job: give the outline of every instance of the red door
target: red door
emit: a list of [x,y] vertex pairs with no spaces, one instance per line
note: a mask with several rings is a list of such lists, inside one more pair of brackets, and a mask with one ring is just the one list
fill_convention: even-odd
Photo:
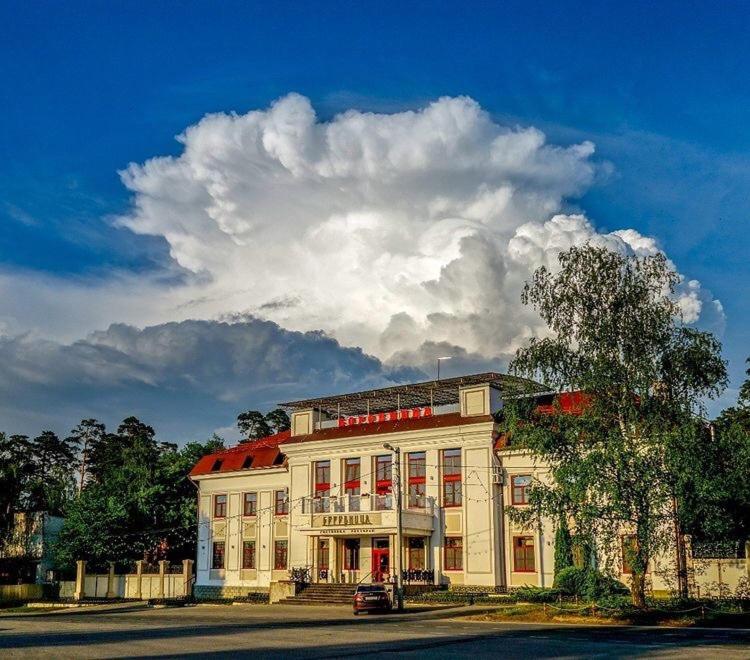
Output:
[[390,573],[389,554],[389,549],[388,538],[384,539],[373,539],[372,560],[372,582],[383,582],[388,578]]

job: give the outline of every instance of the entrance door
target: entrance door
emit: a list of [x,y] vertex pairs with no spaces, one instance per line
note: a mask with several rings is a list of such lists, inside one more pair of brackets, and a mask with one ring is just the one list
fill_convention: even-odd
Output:
[[374,538],[372,548],[372,582],[384,582],[390,574],[389,551],[389,542],[388,538]]
[[316,581],[322,581],[327,582],[329,578],[329,556],[330,538],[318,538],[318,573]]

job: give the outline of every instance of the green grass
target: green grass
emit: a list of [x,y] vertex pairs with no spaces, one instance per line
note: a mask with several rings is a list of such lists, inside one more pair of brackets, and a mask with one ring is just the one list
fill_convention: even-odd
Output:
[[490,621],[510,620],[536,622],[556,622],[598,624],[699,626],[718,627],[750,628],[750,612],[728,607],[721,609],[715,604],[703,607],[697,606],[661,606],[657,608],[638,610],[632,607],[601,609],[592,604],[587,606],[568,603],[554,605],[546,604],[518,603],[500,607],[490,612],[472,617],[479,620]]

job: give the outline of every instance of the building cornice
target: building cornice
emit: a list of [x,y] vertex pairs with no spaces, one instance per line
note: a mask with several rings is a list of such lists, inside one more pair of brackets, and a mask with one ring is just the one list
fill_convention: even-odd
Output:
[[491,438],[494,423],[490,421],[482,421],[443,427],[387,433],[375,433],[354,438],[313,440],[282,445],[282,451],[290,459],[310,454],[325,453],[332,455],[346,454],[356,450],[371,450],[380,448],[385,441],[394,446],[407,448],[414,445],[427,446],[438,446],[453,438],[460,440],[462,446],[475,442],[479,444]]
[[286,474],[288,471],[286,466],[280,466],[269,468],[261,468],[245,470],[228,471],[190,476],[191,481],[210,480],[243,476],[256,476],[272,474]]

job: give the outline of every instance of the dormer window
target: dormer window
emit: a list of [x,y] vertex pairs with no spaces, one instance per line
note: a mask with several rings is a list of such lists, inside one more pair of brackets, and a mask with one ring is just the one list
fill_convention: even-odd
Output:
[[251,455],[247,455],[244,460],[242,464],[242,470],[251,468],[253,461],[253,456]]
[[213,464],[211,470],[213,472],[215,472],[220,471],[223,464],[223,459],[216,459]]
[[283,453],[279,452],[274,459],[273,464],[275,466],[282,465],[285,459],[285,455]]

